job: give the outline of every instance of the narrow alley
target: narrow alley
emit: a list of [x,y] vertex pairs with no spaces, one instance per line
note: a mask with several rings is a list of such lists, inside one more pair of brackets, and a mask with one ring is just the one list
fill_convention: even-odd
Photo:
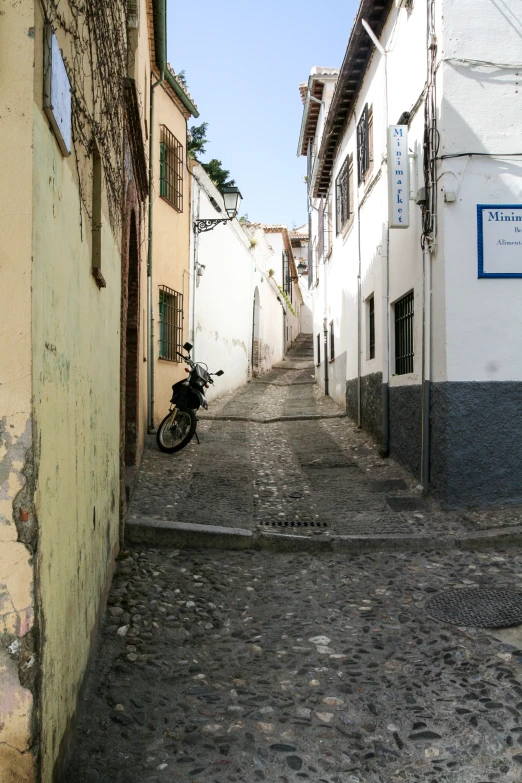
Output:
[[[316,781],[320,783],[481,783],[522,779],[522,637],[518,629],[497,631],[451,625],[431,617],[426,602],[442,590],[461,588],[520,589],[522,556],[480,549],[481,536],[506,537],[517,519],[506,512],[444,512],[423,498],[409,475],[394,461],[381,459],[372,444],[314,385],[309,341],[302,338],[283,364],[212,405],[200,427],[201,446],[194,442],[178,455],[162,455],[150,441],[129,513],[130,542],[119,556],[100,641],[81,708],[67,783],[161,783],[165,781]],[[253,536],[250,550],[180,549],[171,544],[185,524],[239,528]],[[422,536],[422,551],[408,551],[415,536]],[[424,547],[436,530],[439,546]],[[155,534],[165,543],[151,546],[139,541],[154,541]],[[354,540],[363,553],[354,555]]]

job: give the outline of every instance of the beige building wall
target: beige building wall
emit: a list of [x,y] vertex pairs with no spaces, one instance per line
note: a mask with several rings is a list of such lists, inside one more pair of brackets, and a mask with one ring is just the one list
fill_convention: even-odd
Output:
[[0,30],[0,50],[2,54],[0,73],[0,136],[2,140],[0,175],[0,275],[0,343],[2,347],[0,366],[0,783],[29,783],[35,779],[32,730],[33,702],[31,671],[34,667],[32,631],[34,619],[33,567],[31,548],[19,540],[19,528],[29,533],[33,516],[30,500],[26,503],[32,465],[33,430],[31,405],[32,387],[31,356],[31,304],[32,142],[33,138],[32,115],[34,24],[33,3],[28,0],[22,4],[3,3]]
[[[4,240],[0,248],[0,335],[2,351],[0,366],[0,783],[48,783],[59,776],[67,754],[80,689],[92,649],[119,542],[120,460],[120,371],[121,229],[110,225],[105,188],[102,200],[101,269],[107,287],[99,288],[93,275],[90,207],[81,204],[77,165],[84,185],[92,181],[92,157],[89,150],[64,158],[43,109],[43,17],[41,4],[28,1],[3,4],[0,31],[0,135],[2,139],[0,174],[0,229]],[[142,442],[146,425],[146,276],[141,277],[143,315],[140,347],[143,367],[140,371]],[[144,0],[139,11],[142,24],[138,39],[141,79],[135,78],[140,90],[149,79],[147,8]],[[144,139],[147,143],[148,93],[140,96]],[[58,24],[56,34],[66,60],[70,62],[69,42]],[[142,227],[139,239],[146,271],[146,228]],[[67,15],[67,4],[61,4],[61,12]]]
[[[114,236],[109,223],[106,198],[102,199],[101,267],[107,288],[99,288],[91,272],[91,222],[80,201],[75,156],[63,157],[42,108],[43,50],[43,17],[37,5],[35,19],[35,71],[33,125],[33,368],[36,472],[35,511],[40,529],[37,562],[41,641],[40,747],[42,783],[51,781],[55,764],[65,757],[67,733],[76,710],[78,693],[85,673],[118,546],[120,461],[119,405],[121,272],[120,267],[120,236]],[[67,57],[68,41],[58,28],[57,38]]]
[[[154,413],[154,421],[157,426],[169,411],[172,385],[186,376],[184,363],[160,359],[159,286],[164,285],[183,295],[184,316],[182,345],[188,338],[189,283],[190,203],[190,176],[187,168],[186,151],[187,122],[178,104],[167,86],[160,85],[155,89],[154,104],[153,185],[151,192],[153,203],[152,303],[154,318]],[[177,211],[172,204],[160,195],[160,145],[162,124],[166,127],[183,146],[183,197],[182,212]]]

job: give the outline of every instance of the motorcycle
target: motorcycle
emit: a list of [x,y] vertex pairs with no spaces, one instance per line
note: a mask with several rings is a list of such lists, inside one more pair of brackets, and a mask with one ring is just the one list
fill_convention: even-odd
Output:
[[196,413],[201,406],[208,410],[208,403],[206,399],[204,390],[214,383],[212,376],[220,377],[225,373],[221,370],[215,373],[208,373],[208,366],[204,363],[195,363],[189,355],[193,347],[188,341],[183,346],[187,353],[187,357],[177,351],[177,353],[187,364],[188,377],[176,383],[172,387],[171,409],[159,426],[156,437],[157,445],[162,452],[169,453],[174,453],[184,448],[192,439],[194,435],[199,442],[196,430],[198,421]]

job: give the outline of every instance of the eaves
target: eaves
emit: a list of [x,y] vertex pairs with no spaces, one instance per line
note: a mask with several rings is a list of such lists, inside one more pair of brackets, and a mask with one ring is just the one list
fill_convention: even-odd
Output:
[[394,0],[362,0],[351,32],[349,41],[326,121],[318,157],[318,169],[314,179],[313,196],[316,198],[327,195],[337,151],[347,124],[354,110],[374,49],[374,45],[362,25],[362,19],[367,21],[377,37],[381,35]]

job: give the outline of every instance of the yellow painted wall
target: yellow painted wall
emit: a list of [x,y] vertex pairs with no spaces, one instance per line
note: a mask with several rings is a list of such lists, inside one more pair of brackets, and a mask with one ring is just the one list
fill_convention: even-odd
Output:
[[[33,570],[30,552],[23,543],[19,543],[14,514],[21,520],[20,492],[26,484],[24,472],[32,444],[31,396],[32,392],[31,365],[31,309],[32,135],[32,108],[34,25],[33,3],[28,0],[22,4],[7,2],[1,3],[0,30],[0,136],[2,140],[0,174],[0,340],[1,349],[0,372],[0,783],[31,783],[35,778],[34,756],[31,751],[31,725],[33,698],[31,691],[19,683],[19,655],[13,654],[21,640],[24,645],[33,624]],[[27,517],[33,515],[29,507]]]
[[38,585],[41,608],[42,657],[41,730],[42,783],[49,783],[66,728],[76,708],[78,690],[84,674],[118,543],[119,510],[120,310],[121,275],[120,258],[120,235],[114,238],[108,221],[107,204],[103,201],[102,228],[102,271],[108,287],[99,290],[91,273],[90,220],[80,205],[74,154],[64,159],[42,109],[42,17],[37,11],[33,131],[34,156],[33,189],[33,370],[36,455],[38,474],[35,502],[39,526]]
[[[141,234],[138,238],[141,256],[140,289],[140,339],[139,351],[140,359],[139,388],[138,441],[138,464],[143,451],[145,437],[148,426],[148,366],[147,362],[148,344],[147,272],[148,236],[148,202],[142,208]],[[149,41],[148,0],[140,0],[139,21],[139,29],[130,32],[129,38],[133,51],[129,64],[129,76],[135,80],[139,98],[143,138],[148,166],[149,136],[150,83],[151,75]]]
[[[184,363],[175,363],[158,358],[160,333],[159,326],[159,285],[165,285],[184,295],[184,320],[183,343],[188,339],[190,212],[190,178],[186,164],[186,145],[187,123],[182,113],[162,86],[158,86],[155,91],[154,102],[154,167],[153,190],[151,194],[153,201],[153,266],[152,275],[153,293],[155,392],[154,414],[155,424],[159,424],[169,410],[173,384],[186,376]],[[183,212],[178,212],[170,203],[160,196],[160,127],[163,123],[184,147]]]

